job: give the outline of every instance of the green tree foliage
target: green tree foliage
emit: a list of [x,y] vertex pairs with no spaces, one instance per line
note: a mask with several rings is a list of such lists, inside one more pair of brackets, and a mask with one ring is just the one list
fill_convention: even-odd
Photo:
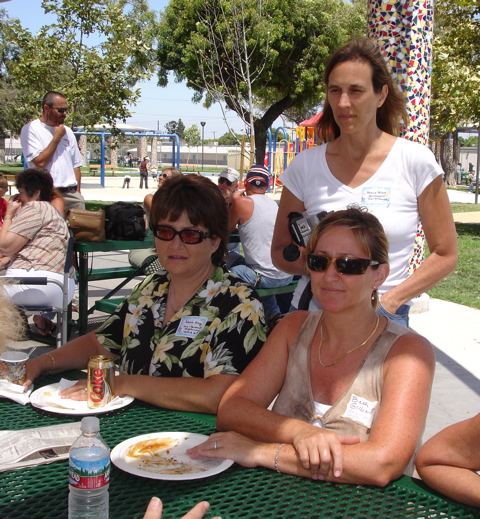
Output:
[[[193,101],[204,100],[206,107],[215,102],[224,102],[229,109],[235,111],[248,126],[253,121],[255,131],[256,159],[262,163],[266,144],[266,131],[280,114],[296,105],[310,106],[320,103],[324,96],[323,85],[323,74],[325,63],[330,54],[351,36],[365,34],[366,2],[362,0],[351,3],[339,0],[200,0],[171,0],[161,17],[157,58],[159,65],[159,86],[166,86],[172,70],[177,81],[187,80],[187,86],[195,91]],[[252,113],[255,99],[267,108]]]
[[460,136],[459,137],[459,142],[460,146],[465,147],[477,147],[478,145],[478,137],[476,136],[471,135],[467,138],[464,138]]
[[230,146],[234,146],[239,144],[241,139],[241,135],[237,134],[236,133],[236,137],[229,132],[227,132],[218,139],[218,144],[221,145],[225,146],[229,145]]
[[165,126],[166,133],[170,134],[174,134],[176,133],[179,137],[180,139],[184,139],[185,135],[185,126],[181,119],[180,118],[177,122],[173,120],[167,123]]
[[435,33],[432,81],[431,122],[431,131],[439,135],[455,131],[456,127],[478,125],[480,120],[480,5],[477,0],[436,0],[435,5]]
[[200,131],[197,125],[195,124],[194,124],[187,128],[185,132],[184,139],[188,147],[192,147],[197,146],[201,144],[201,136]]
[[130,115],[128,107],[138,99],[140,91],[135,85],[140,81],[148,78],[154,73],[153,48],[157,26],[155,13],[149,10],[147,0],[43,0],[42,6],[46,13],[54,13],[57,17],[57,23],[45,26],[35,35],[22,28],[19,20],[8,20],[5,16],[0,19],[2,44],[14,49],[14,54],[2,59],[8,83],[0,86],[17,93],[14,99],[0,110],[0,124],[18,135],[23,124],[40,115],[41,111],[40,101],[47,90],[59,91],[66,95],[72,110],[66,122],[73,125],[92,126],[102,121],[113,126],[117,119],[125,121]]

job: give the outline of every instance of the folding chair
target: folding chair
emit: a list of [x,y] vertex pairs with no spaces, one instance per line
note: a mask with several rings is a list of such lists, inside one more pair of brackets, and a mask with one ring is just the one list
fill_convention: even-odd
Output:
[[[58,348],[68,341],[69,309],[69,274],[72,264],[74,237],[72,232],[69,228],[69,237],[65,263],[63,273],[63,282],[43,277],[8,277],[8,279],[14,279],[18,284],[31,285],[47,285],[51,283],[60,287],[63,293],[62,302],[62,306],[44,306],[22,305],[17,305],[18,309],[27,315],[36,315],[42,312],[52,312],[56,314],[56,322],[55,343]],[[46,336],[35,334],[38,339],[42,342],[52,343],[50,336]]]

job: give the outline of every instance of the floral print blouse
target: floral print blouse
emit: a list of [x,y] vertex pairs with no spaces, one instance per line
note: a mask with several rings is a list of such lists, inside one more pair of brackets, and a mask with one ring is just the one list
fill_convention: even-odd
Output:
[[96,332],[97,339],[105,348],[120,357],[120,372],[124,374],[138,374],[169,377],[194,377],[205,378],[219,374],[239,374],[257,354],[266,339],[263,307],[258,296],[251,286],[222,267],[218,267],[192,298],[163,326],[170,280],[169,273],[161,271],[147,278],[136,287],[132,293],[115,311]]

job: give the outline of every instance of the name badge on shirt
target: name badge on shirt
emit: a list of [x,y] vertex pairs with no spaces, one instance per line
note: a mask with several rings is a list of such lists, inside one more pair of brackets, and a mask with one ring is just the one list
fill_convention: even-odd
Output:
[[204,327],[207,321],[207,317],[193,316],[186,316],[181,319],[175,335],[179,337],[195,338],[200,332]]
[[391,193],[390,192],[390,187],[366,187],[362,189],[361,201],[360,205],[365,206],[375,206],[388,207],[390,204]]
[[354,394],[352,394],[343,417],[348,418],[369,428],[371,428],[376,408],[378,404],[378,401],[370,401]]

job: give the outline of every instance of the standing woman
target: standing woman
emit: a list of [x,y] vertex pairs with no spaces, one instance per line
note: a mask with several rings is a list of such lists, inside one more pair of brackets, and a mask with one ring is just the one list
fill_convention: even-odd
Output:
[[145,156],[139,165],[140,179],[140,189],[144,188],[143,187],[143,183],[145,183],[145,188],[148,189],[148,174],[149,170],[148,165],[149,157]]
[[[325,70],[326,98],[323,113],[317,125],[317,133],[325,143],[315,148],[302,152],[295,157],[281,178],[284,184],[272,242],[272,259],[277,268],[291,274],[303,274],[292,302],[293,307],[298,308],[301,296],[309,282],[304,269],[304,249],[298,260],[290,262],[283,257],[284,248],[292,243],[289,227],[289,212],[306,212],[311,215],[324,211],[341,210],[353,202],[365,207],[378,217],[384,227],[390,243],[390,274],[379,290],[380,300],[379,313],[407,325],[410,300],[434,286],[454,269],[457,259],[456,232],[448,198],[443,181],[443,172],[430,151],[422,145],[397,137],[401,120],[407,121],[404,98],[392,80],[380,51],[371,40],[359,39],[349,42],[332,56]],[[413,252],[417,223],[421,220],[431,255],[409,276],[409,261]],[[318,310],[319,304],[313,298],[309,308]]]

